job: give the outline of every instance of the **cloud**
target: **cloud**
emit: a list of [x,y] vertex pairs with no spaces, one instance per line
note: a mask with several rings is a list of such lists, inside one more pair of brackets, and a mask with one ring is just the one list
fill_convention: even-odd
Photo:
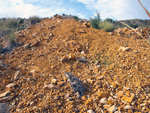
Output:
[[42,1],[36,0],[7,0],[3,1],[1,0],[0,3],[0,17],[18,17],[27,18],[31,16],[49,17],[50,17],[56,14],[61,14],[63,13],[68,14],[72,14],[76,15],[80,17],[85,17],[84,15],[78,12],[75,11],[77,10],[70,8],[68,9],[63,6],[63,0],[60,0],[59,2],[52,0],[47,1],[43,0]]
[[[95,12],[95,16],[96,15],[96,11],[99,11],[102,19],[109,18],[120,20],[121,19],[133,19],[135,18],[148,19],[148,17],[143,9],[140,5],[137,0],[58,0],[60,1],[52,0],[0,0],[0,18],[3,17],[23,17],[27,18],[31,16],[50,17],[56,14],[62,14],[62,13],[75,15],[80,17],[81,18],[87,18],[87,19],[91,16],[93,17]],[[150,10],[148,2],[144,0],[140,0],[143,4],[145,6]]]
[[[139,4],[137,0],[77,0],[75,1],[80,2],[84,4],[85,4],[88,10],[92,10],[96,12],[96,11],[100,12],[102,20],[103,19],[107,18],[120,19],[128,19],[141,18],[145,19],[143,18],[148,18],[141,6]],[[141,0],[142,2],[146,2],[147,1]],[[146,5],[145,3],[144,5]]]

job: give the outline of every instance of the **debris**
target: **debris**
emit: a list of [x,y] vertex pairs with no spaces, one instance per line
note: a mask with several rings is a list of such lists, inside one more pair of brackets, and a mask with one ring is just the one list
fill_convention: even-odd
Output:
[[71,87],[73,90],[73,92],[79,92],[80,96],[83,96],[85,92],[85,90],[83,84],[79,79],[80,78],[78,78],[73,75],[72,74],[71,72],[67,72],[65,73],[67,80],[68,78],[69,84],[70,82]]

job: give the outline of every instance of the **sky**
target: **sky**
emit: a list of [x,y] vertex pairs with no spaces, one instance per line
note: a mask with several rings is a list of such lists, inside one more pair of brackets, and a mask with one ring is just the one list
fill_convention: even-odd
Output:
[[[77,16],[83,19],[86,19],[93,18],[96,16],[96,12],[99,12],[102,20],[103,19],[110,18],[116,20],[135,19],[149,19],[149,18],[142,7],[140,5],[138,1],[139,0],[0,0],[0,18],[9,17],[15,17],[28,18],[32,16],[47,17],[51,17],[56,14],[69,14]],[[146,7],[149,12],[150,10],[150,0],[141,0],[142,4]]]

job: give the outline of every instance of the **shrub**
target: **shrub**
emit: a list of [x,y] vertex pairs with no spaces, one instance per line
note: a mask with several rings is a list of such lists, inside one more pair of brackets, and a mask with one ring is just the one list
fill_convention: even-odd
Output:
[[78,16],[74,16],[74,19],[77,21],[81,20],[79,19]]
[[100,15],[98,12],[97,15],[93,20],[91,17],[90,21],[90,25],[91,24],[93,28],[97,29],[101,29],[100,25],[99,27],[100,20],[101,22]]
[[104,22],[100,22],[99,25],[104,31],[109,32],[113,31],[115,29],[113,23],[106,21],[102,21]]
[[9,20],[5,21],[7,27],[12,28],[16,28],[18,25],[17,19],[7,19]]
[[15,45],[16,34],[15,36],[14,32],[11,33],[7,35],[7,40],[10,41],[11,44],[14,45]]
[[33,16],[29,18],[31,25],[33,25],[40,22],[40,18],[37,16]]
[[24,19],[21,18],[19,21],[19,24],[23,24],[24,23]]

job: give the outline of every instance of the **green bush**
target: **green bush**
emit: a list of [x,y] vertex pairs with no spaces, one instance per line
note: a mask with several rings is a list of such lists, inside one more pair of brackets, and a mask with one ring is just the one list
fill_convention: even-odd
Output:
[[99,27],[100,20],[101,22],[100,15],[98,12],[97,15],[93,20],[91,17],[90,21],[90,25],[91,24],[93,28],[97,29],[101,29],[100,25]]
[[104,31],[109,32],[113,31],[115,29],[113,23],[106,21],[102,21],[104,22],[100,22],[99,25]]

